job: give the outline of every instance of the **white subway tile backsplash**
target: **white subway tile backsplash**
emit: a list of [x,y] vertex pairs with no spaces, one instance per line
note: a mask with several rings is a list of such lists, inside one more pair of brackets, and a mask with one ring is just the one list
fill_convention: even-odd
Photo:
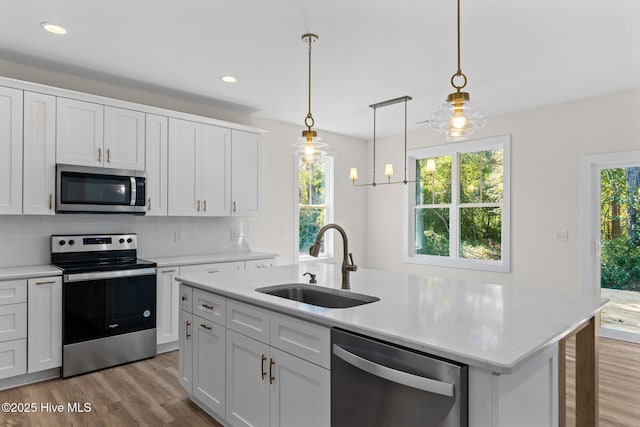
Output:
[[[50,264],[50,235],[55,234],[98,233],[116,233],[133,232],[138,234],[138,256],[142,258],[243,251],[249,251],[249,233],[247,219],[239,217],[216,217],[212,218],[182,217],[152,217],[127,215],[73,214],[61,214],[53,216],[0,216],[0,267],[45,264]],[[182,241],[176,242],[173,235],[176,230],[182,231]],[[232,239],[232,230],[236,231],[243,237]]]

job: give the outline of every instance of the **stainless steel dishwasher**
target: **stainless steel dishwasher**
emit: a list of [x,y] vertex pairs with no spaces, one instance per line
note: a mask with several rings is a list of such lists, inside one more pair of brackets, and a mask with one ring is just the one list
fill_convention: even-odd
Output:
[[468,427],[468,366],[449,361],[343,330],[333,328],[331,334],[332,344],[331,367],[331,427],[379,426]]

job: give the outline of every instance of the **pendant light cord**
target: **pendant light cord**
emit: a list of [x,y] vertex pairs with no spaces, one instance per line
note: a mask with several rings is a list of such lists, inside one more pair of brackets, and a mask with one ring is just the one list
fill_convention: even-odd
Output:
[[[459,92],[466,86],[467,82],[467,78],[465,74],[461,70],[461,33],[460,0],[457,0],[457,65],[458,65],[456,73],[451,77],[451,85]],[[462,82],[459,86],[455,82],[456,77],[462,77]]]
[[308,128],[309,131],[311,131],[311,128],[314,124],[314,120],[311,113],[311,58],[312,44],[313,40],[311,35],[308,35],[308,42],[309,46],[308,51],[308,113],[305,119],[305,124]]

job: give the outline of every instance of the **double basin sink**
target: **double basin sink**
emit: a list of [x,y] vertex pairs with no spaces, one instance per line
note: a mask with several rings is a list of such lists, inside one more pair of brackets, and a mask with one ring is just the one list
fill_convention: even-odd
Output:
[[349,308],[381,300],[379,298],[372,296],[328,288],[314,286],[309,284],[294,283],[257,288],[256,291],[262,293],[279,297],[316,306],[328,308]]

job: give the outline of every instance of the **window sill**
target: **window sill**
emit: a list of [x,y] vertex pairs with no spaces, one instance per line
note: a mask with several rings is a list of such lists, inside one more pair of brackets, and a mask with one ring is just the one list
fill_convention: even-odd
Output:
[[509,273],[510,271],[510,266],[508,262],[504,260],[499,262],[497,261],[490,261],[463,259],[458,258],[458,259],[443,257],[423,255],[417,255],[405,257],[404,262],[410,264],[414,264],[453,268],[473,270],[494,272]]

